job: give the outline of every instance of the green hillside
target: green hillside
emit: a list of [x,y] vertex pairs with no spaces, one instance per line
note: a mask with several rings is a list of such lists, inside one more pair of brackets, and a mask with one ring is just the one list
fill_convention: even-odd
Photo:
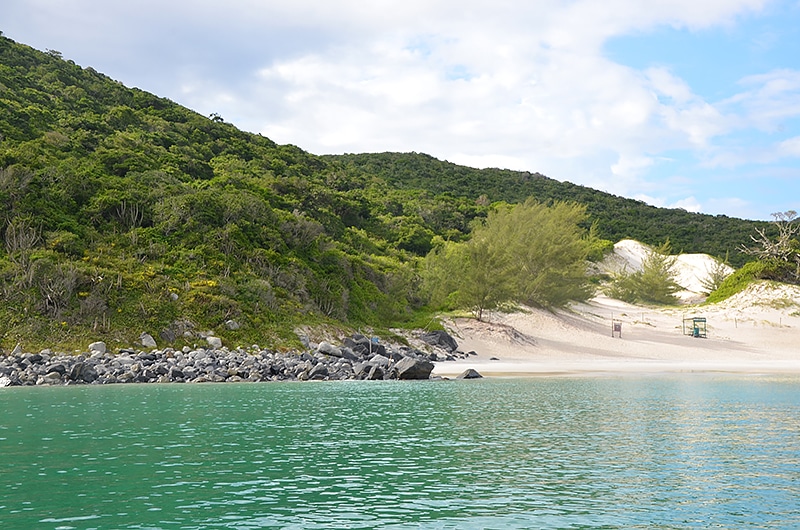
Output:
[[500,201],[519,203],[530,197],[535,197],[542,202],[555,201],[573,201],[585,204],[592,221],[597,221],[598,236],[615,242],[629,237],[655,246],[669,239],[677,252],[690,253],[706,253],[722,258],[728,255],[731,263],[739,267],[751,258],[738,251],[742,243],[748,243],[756,227],[764,228],[771,233],[772,227],[767,223],[742,220],[721,215],[716,216],[692,213],[679,209],[656,208],[640,201],[624,198],[568,182],[563,182],[535,173],[495,169],[474,169],[438,160],[427,155],[414,153],[381,153],[377,154],[352,154],[323,157],[344,163],[349,173],[379,176],[392,185],[404,189],[422,188],[434,193],[475,200],[482,197],[489,202]]
[[154,336],[161,345],[191,343],[204,331],[213,330],[231,346],[255,343],[292,344],[294,327],[303,324],[383,329],[424,319],[424,298],[419,291],[417,268],[436,238],[463,240],[474,218],[485,216],[492,201],[521,202],[526,196],[584,202],[605,237],[616,240],[627,236],[654,243],[670,237],[676,250],[730,254],[734,264],[744,261],[734,249],[752,233],[754,222],[665,210],[528,173],[470,169],[414,154],[351,155],[325,158],[242,131],[214,116],[209,118],[141,90],[128,88],[97,72],[62,59],[58,52],[40,52],[0,36],[0,283],[4,303],[0,309],[0,347],[8,349],[21,339],[29,349],[48,346],[69,347],[100,339],[123,345],[132,345],[143,331]]

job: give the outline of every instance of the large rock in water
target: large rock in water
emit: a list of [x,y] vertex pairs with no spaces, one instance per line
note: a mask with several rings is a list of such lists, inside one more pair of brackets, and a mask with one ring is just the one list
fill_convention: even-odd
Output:
[[419,338],[425,342],[433,346],[437,346],[445,349],[448,353],[452,353],[458,349],[458,345],[454,338],[445,331],[438,330],[425,333]]
[[67,376],[69,380],[77,382],[83,382],[90,383],[94,381],[98,378],[98,374],[96,370],[93,366],[82,361],[79,361],[74,364]]
[[397,378],[401,380],[414,380],[429,379],[430,374],[434,367],[433,363],[429,361],[421,359],[417,359],[410,357],[405,357],[395,365],[393,369],[397,375]]
[[456,379],[478,379],[484,377],[474,369],[470,368],[460,374]]
[[62,384],[62,380],[61,375],[57,372],[49,372],[43,376],[39,376],[36,382],[37,385],[55,385]]

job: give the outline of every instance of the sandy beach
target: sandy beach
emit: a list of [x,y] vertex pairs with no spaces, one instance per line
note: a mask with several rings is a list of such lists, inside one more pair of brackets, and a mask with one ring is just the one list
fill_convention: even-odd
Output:
[[[524,376],[570,374],[703,372],[760,373],[800,373],[800,288],[793,286],[764,282],[753,285],[745,291],[721,303],[712,305],[693,305],[665,308],[636,306],[602,296],[553,312],[537,309],[526,309],[512,313],[491,312],[482,322],[467,318],[447,319],[446,325],[459,344],[459,350],[477,353],[464,360],[436,363],[433,375],[454,377],[471,367],[484,376]],[[707,335],[704,339],[692,337],[690,327],[684,330],[684,318],[701,317],[706,319]],[[621,323],[621,334],[612,333],[612,321]]]

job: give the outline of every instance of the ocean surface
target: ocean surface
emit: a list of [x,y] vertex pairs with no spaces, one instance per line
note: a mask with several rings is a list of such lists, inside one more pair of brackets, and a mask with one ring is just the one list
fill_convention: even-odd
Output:
[[800,528],[800,378],[775,376],[664,375],[645,377],[560,377],[463,381],[133,385],[13,388],[0,389],[0,529],[390,528]]

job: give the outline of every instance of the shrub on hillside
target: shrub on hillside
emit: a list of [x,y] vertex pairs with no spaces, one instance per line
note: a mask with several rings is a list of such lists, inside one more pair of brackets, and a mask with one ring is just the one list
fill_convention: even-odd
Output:
[[726,278],[717,289],[711,292],[705,303],[714,303],[722,301],[742,291],[755,281],[762,280],[770,280],[783,281],[792,265],[784,261],[772,259],[763,261],[759,260],[750,262]]

